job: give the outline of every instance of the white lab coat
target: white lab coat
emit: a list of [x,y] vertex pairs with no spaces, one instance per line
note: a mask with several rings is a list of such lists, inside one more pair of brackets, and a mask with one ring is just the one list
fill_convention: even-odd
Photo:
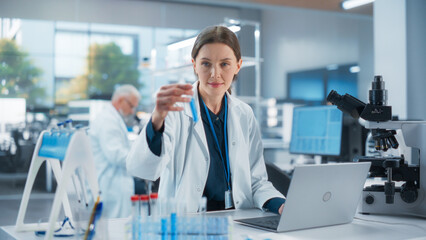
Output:
[[[150,180],[156,180],[160,175],[159,198],[175,198],[184,202],[188,212],[198,212],[198,201],[202,196],[209,170],[210,159],[208,147],[203,124],[201,119],[198,99],[197,82],[193,85],[194,97],[199,121],[193,125],[192,114],[189,104],[183,104],[185,110],[178,112],[169,112],[165,120],[165,128],[163,133],[161,155],[157,156],[150,151],[146,139],[146,125],[132,147],[127,159],[127,168],[130,173],[138,177]],[[263,147],[259,128],[251,108],[246,104],[227,93],[228,99],[228,148],[233,190],[232,188],[234,205],[237,209],[257,207],[261,209],[263,205],[268,199],[276,197],[285,197],[277,191],[268,180],[263,155]],[[183,106],[179,102],[177,105]]]
[[111,218],[128,217],[131,213],[131,202],[130,198],[134,193],[134,181],[132,176],[127,173],[125,161],[131,145],[128,138],[126,125],[116,109],[108,102],[93,122],[90,123],[89,135],[90,135],[92,147],[101,195],[101,199],[103,202],[103,217]]

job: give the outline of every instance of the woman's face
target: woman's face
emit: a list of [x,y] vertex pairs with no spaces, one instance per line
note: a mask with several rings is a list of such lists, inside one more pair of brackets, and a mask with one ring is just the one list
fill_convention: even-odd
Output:
[[200,82],[199,89],[202,95],[206,94],[211,97],[223,96],[230,86],[234,77],[239,71],[241,67],[242,60],[237,61],[236,57],[232,49],[228,45],[221,43],[212,43],[210,44],[206,44],[202,46],[196,58],[192,60],[193,64],[194,70]]

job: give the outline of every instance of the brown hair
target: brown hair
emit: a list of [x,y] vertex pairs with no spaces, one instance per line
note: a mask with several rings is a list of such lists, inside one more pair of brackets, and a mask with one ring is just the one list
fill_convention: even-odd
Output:
[[[205,44],[216,43],[222,43],[228,45],[232,49],[238,62],[241,58],[241,52],[239,42],[237,36],[230,30],[224,26],[209,26],[202,30],[199,34],[196,39],[191,53],[192,59],[195,60],[200,50]],[[233,81],[237,80],[236,79],[237,75],[234,75]],[[231,93],[231,88],[229,88],[227,92]]]

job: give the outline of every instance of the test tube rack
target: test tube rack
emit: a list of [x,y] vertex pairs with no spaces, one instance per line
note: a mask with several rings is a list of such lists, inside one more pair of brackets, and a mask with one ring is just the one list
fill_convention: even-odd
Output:
[[[76,177],[76,170],[81,169],[86,179],[94,199],[96,199],[99,193],[99,188],[96,175],[96,171],[90,143],[89,137],[85,129],[63,129],[54,131],[43,131],[38,139],[32,158],[20,206],[16,223],[15,231],[19,232],[26,231],[46,231],[45,239],[52,239],[54,230],[58,227],[58,218],[62,204],[65,215],[72,221],[72,214],[67,193],[67,188],[72,180]],[[27,209],[29,199],[34,184],[35,178],[43,162],[47,161],[51,164],[54,175],[57,182],[57,186],[48,222],[39,224],[35,223],[24,223],[24,219]],[[86,194],[86,189],[82,189],[82,194]],[[62,161],[62,169],[60,163]]]

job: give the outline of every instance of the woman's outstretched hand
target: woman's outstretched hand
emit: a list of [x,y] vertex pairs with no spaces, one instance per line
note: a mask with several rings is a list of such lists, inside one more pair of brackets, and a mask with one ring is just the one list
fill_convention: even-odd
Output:
[[166,117],[169,111],[182,111],[184,107],[179,107],[175,106],[175,103],[180,102],[190,102],[190,98],[181,95],[193,95],[192,86],[191,84],[171,84],[169,85],[162,86],[156,96],[156,105],[154,111],[152,115],[152,123],[155,130],[159,130],[163,125]]

